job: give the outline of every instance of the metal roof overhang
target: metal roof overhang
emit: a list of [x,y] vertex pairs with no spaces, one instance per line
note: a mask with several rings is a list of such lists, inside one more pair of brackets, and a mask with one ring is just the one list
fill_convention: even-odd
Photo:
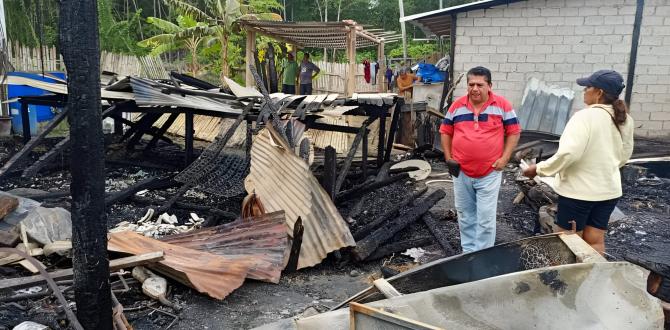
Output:
[[486,9],[496,6],[509,4],[526,0],[485,0],[456,6],[455,6],[427,12],[421,13],[400,18],[400,22],[408,22],[422,29],[427,36],[433,36],[441,37],[450,35],[451,17],[458,13],[481,9]]
[[396,33],[390,34],[387,30],[386,32],[375,29],[372,31],[365,30],[362,26],[353,21],[348,20],[337,22],[289,22],[258,20],[242,20],[241,25],[246,29],[252,30],[258,33],[284,42],[293,44],[303,47],[342,49],[346,48],[347,35],[351,28],[356,30],[356,48],[361,48],[375,46],[383,42],[395,41]]

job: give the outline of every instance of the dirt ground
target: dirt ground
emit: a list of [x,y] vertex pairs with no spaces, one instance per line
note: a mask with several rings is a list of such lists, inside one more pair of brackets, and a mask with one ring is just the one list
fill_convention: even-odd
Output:
[[[419,265],[409,257],[399,254],[373,261],[363,263],[351,261],[345,252],[340,260],[330,256],[318,266],[283,275],[278,285],[250,280],[222,301],[208,298],[172,281],[170,299],[184,308],[179,312],[147,300],[134,284],[131,291],[117,293],[117,297],[127,310],[125,315],[136,329],[248,329],[285,318],[316,311],[322,312],[370,285],[374,279],[381,277],[381,266],[403,270]],[[612,224],[607,237],[607,251],[611,259],[622,259],[625,253],[667,253],[670,249],[667,239],[670,235],[670,183],[662,180],[628,185],[619,206],[626,216],[621,220]],[[504,242],[533,235],[535,213],[525,204],[514,205],[512,201],[519,191],[514,181],[515,169],[511,166],[505,173],[498,204],[497,242]],[[24,320],[34,320],[58,329],[63,316],[55,307],[55,301],[49,297],[7,304],[0,302],[0,330],[9,329]],[[157,164],[167,165],[162,168],[153,168],[144,166],[108,165],[106,188],[110,191],[119,190],[147,178],[177,173],[176,167],[170,168],[177,156],[163,162],[156,154],[145,157]],[[366,196],[365,210],[352,221],[351,228],[357,228],[401,200],[414,189],[426,185],[425,181],[416,183],[399,182]],[[20,187],[54,191],[69,190],[69,176],[67,171],[56,168],[34,178],[22,178],[15,176],[0,182],[0,190],[5,191]],[[454,209],[452,185],[448,181],[428,184],[429,190],[443,189],[447,195],[430,210],[456,251],[460,252],[457,222],[446,216]],[[144,214],[146,206],[128,202],[115,205],[108,210],[108,228],[121,221],[136,221]],[[240,198],[222,199],[193,191],[187,194],[188,202],[204,205],[214,205],[225,211],[239,213]],[[399,233],[390,241],[397,242],[431,235],[423,223],[418,222]],[[420,263],[446,256],[437,244],[422,247],[426,252]],[[0,279],[28,275],[25,271],[12,267],[0,267]],[[174,192],[174,188],[162,191],[149,192],[147,196],[156,200],[167,199]],[[5,158],[17,149],[12,143],[2,143],[0,147],[0,158]],[[45,263],[50,269],[69,267],[67,260],[49,260]],[[434,174],[447,172],[441,162],[431,160]],[[346,219],[353,204],[341,206],[340,211]],[[68,207],[66,200],[60,200],[47,205]],[[178,218],[186,217],[185,211],[178,211]]]

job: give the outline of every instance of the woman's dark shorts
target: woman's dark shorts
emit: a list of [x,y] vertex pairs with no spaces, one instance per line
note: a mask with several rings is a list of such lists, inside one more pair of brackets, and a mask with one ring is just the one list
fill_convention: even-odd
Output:
[[619,199],[620,198],[602,201],[585,201],[559,196],[558,205],[558,209],[555,223],[564,229],[569,230],[573,229],[570,221],[576,221],[576,231],[582,231],[586,225],[603,230],[607,230],[609,219]]

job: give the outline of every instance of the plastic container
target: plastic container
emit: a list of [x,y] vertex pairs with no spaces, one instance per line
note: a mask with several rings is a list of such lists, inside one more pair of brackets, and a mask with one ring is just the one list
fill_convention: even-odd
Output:
[[[29,105],[30,131],[33,136],[38,134],[38,123],[50,121],[54,117],[54,113],[51,107],[47,106]],[[8,99],[24,96],[38,96],[50,93],[41,89],[19,85],[8,85]],[[18,101],[7,104],[10,110],[10,114],[12,118],[12,127],[14,134],[23,135],[23,130],[21,112],[21,105]],[[44,77],[40,74],[23,72],[9,72],[8,76],[19,76],[47,82],[55,82],[55,80],[48,77]],[[65,80],[65,73],[61,72],[48,72],[52,75]]]

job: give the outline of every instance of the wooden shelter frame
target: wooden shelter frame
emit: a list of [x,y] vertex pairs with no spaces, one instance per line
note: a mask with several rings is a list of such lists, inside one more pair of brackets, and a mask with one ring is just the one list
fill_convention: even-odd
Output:
[[[385,64],[383,60],[384,48],[385,43],[397,41],[399,36],[394,33],[385,32],[378,29],[367,30],[361,25],[351,20],[345,20],[338,22],[291,22],[256,20],[243,20],[241,24],[246,31],[246,63],[254,63],[255,41],[257,33],[291,45],[293,49],[306,47],[336,49],[345,49],[348,60],[348,67],[345,86],[345,96],[352,96],[355,90],[356,58],[356,49],[366,47],[377,46],[377,53],[380,64],[379,72],[386,72]],[[246,87],[256,86],[249,68],[246,67]],[[379,92],[383,92],[384,85],[379,83]]]

